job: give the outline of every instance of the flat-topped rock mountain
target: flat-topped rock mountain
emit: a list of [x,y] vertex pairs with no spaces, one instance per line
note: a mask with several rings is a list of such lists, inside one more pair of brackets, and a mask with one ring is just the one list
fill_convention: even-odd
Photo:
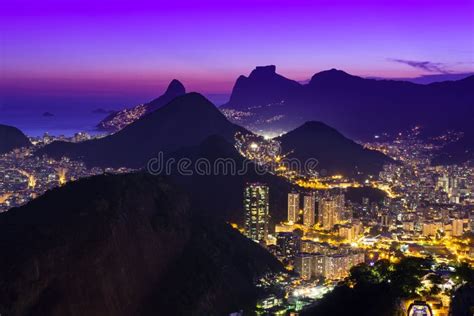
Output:
[[235,83],[229,102],[221,107],[229,118],[253,131],[272,131],[285,132],[293,129],[309,120],[322,121],[334,127],[353,138],[370,139],[375,135],[385,133],[392,135],[416,126],[424,126],[427,133],[432,134],[441,133],[448,129],[467,131],[473,129],[472,120],[474,116],[474,75],[461,80],[440,82],[423,85],[405,81],[368,79],[351,75],[341,70],[333,69],[316,73],[307,84],[302,84],[284,77],[276,73],[275,65],[265,67],[257,67],[248,77],[240,76]]

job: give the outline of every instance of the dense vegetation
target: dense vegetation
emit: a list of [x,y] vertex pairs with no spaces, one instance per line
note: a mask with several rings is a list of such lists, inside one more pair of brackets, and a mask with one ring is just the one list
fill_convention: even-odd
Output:
[[[399,315],[404,307],[402,304],[403,300],[412,299],[419,299],[426,296],[437,294],[440,289],[436,286],[427,289],[422,286],[422,278],[427,276],[434,285],[442,284],[441,277],[432,270],[433,261],[428,259],[408,257],[402,259],[399,263],[393,264],[386,260],[377,261],[373,266],[364,264],[353,267],[350,272],[350,276],[314,307],[306,311],[303,315],[343,315],[350,311],[350,315],[381,316]],[[474,284],[473,271],[467,264],[463,264],[458,267],[452,277],[459,284]],[[458,309],[466,309],[466,306],[462,306]]]

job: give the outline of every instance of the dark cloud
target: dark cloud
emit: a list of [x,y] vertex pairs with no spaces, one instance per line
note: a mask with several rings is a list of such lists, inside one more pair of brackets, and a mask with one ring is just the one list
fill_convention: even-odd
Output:
[[388,59],[391,61],[404,64],[410,66],[414,68],[420,69],[428,72],[435,73],[449,74],[451,72],[446,69],[446,65],[442,63],[438,63],[427,61],[417,61],[401,59]]

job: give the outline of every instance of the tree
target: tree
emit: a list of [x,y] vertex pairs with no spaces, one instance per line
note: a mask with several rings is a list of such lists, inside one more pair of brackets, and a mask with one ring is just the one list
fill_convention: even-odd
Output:
[[408,257],[403,259],[395,266],[395,270],[392,277],[393,288],[397,296],[403,298],[407,298],[416,296],[416,290],[422,286],[421,279],[426,273],[430,271],[431,264],[431,260],[419,258]]
[[460,283],[465,283],[474,284],[474,269],[470,267],[470,266],[467,262],[463,262],[457,267],[455,273],[456,281]]

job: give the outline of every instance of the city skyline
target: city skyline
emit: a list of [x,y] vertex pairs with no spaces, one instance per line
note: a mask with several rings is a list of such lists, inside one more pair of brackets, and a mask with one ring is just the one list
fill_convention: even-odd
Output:
[[423,0],[303,0],[167,1],[17,0],[0,3],[0,316],[133,315],[329,316],[350,314],[354,316],[467,316],[474,312],[474,0],[433,1]]

